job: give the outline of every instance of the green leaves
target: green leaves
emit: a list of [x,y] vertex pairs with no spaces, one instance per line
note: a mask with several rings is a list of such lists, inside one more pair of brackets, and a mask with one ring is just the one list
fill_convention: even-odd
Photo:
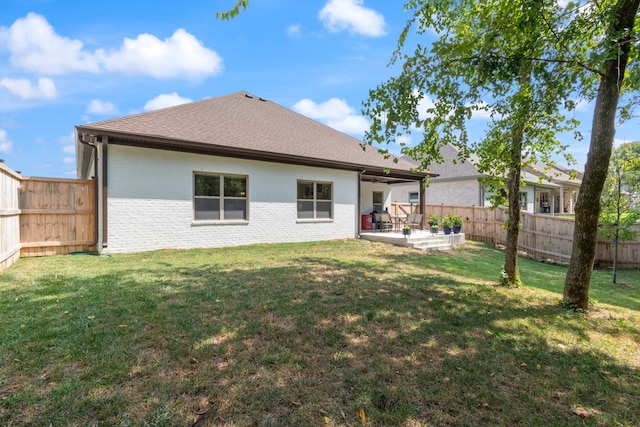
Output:
[[245,11],[249,3],[249,0],[237,0],[237,3],[229,10],[225,12],[216,12],[216,18],[218,19],[225,20],[229,20],[235,18],[240,12],[241,7]]
[[631,227],[640,220],[640,211],[637,198],[640,197],[640,142],[629,142],[621,145],[613,154],[610,162],[609,171],[602,194],[602,209],[599,219],[599,234],[605,238],[617,241],[622,240],[637,240],[637,233]]

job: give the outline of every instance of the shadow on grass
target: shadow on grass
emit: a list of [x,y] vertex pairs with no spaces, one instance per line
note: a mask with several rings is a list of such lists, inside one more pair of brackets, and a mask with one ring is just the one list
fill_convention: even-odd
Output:
[[189,265],[163,257],[103,271],[99,266],[80,275],[59,271],[36,276],[27,291],[9,289],[3,302],[0,381],[0,419],[6,424],[60,425],[75,424],[246,425],[356,425],[360,408],[367,414],[365,425],[533,425],[550,423],[557,425],[640,425],[640,375],[637,366],[624,365],[590,341],[589,327],[638,339],[638,325],[619,326],[614,320],[595,325],[557,308],[552,300],[528,300],[526,295],[478,283],[432,264],[434,259],[396,250],[344,260],[327,253],[293,255],[282,265],[199,263]]
[[[504,263],[504,251],[498,250],[488,243],[468,242],[466,246],[447,253],[433,253],[417,258],[410,255],[402,255],[397,257],[399,267],[407,262],[415,265],[437,267],[440,271],[475,280],[482,280],[493,283],[497,282]],[[632,269],[618,270],[618,282],[625,284],[617,286],[612,284],[612,272],[608,270],[594,270],[592,277],[589,291],[591,300],[596,303],[604,303],[635,310],[640,312],[640,271]],[[558,299],[562,298],[565,278],[567,271],[567,266],[543,263],[519,256],[518,264],[523,283],[527,286],[552,292],[558,293]]]

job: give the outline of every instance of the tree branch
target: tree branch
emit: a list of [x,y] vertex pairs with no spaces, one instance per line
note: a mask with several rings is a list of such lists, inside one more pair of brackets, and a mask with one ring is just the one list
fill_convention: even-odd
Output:
[[[555,38],[561,49],[565,51],[570,57],[571,53],[568,49],[562,42],[562,40],[548,20],[544,13],[541,13],[541,17],[544,22]],[[579,61],[573,61],[582,68],[586,70],[597,74],[602,77],[604,73],[591,67]]]

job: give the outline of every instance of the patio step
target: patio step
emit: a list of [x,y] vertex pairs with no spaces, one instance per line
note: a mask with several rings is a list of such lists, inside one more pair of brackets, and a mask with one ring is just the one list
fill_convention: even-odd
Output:
[[428,251],[441,250],[439,251],[450,250],[456,246],[464,244],[465,238],[463,233],[455,235],[446,235],[442,232],[435,235],[425,232],[420,231],[407,237],[399,233],[376,232],[362,233],[360,237],[368,240],[386,243],[413,248],[417,250]]
[[436,238],[432,237],[430,238],[424,238],[412,239],[407,242],[409,245],[415,249],[423,251],[445,250],[449,250],[453,248],[453,244],[444,239]]

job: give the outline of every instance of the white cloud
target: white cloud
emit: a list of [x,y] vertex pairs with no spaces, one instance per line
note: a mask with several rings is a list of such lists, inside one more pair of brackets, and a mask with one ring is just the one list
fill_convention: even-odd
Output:
[[294,24],[287,27],[286,32],[288,36],[293,37],[299,37],[301,34],[302,27],[298,24]]
[[144,105],[144,110],[147,111],[155,110],[174,106],[191,102],[193,101],[189,98],[179,96],[177,92],[173,92],[168,94],[161,94],[149,101]]
[[13,143],[9,138],[7,133],[4,129],[0,129],[0,153],[4,152],[7,153],[11,152],[11,150]]
[[386,26],[384,18],[382,14],[372,9],[367,8],[363,6],[363,0],[329,0],[321,10],[318,15],[324,26],[331,32],[340,32],[346,30],[354,34],[358,34],[370,37],[382,37],[386,32]]
[[326,124],[331,127],[337,130],[345,133],[358,135],[362,135],[369,129],[370,125],[368,121],[364,117],[360,116],[351,115],[340,119],[328,120]]
[[[435,108],[435,103],[432,98],[426,95],[422,95],[417,107],[420,121],[433,117],[434,113],[426,111]],[[492,111],[489,105],[486,102],[482,101],[476,104],[472,113],[472,119],[477,119],[486,120],[491,118]],[[414,91],[413,94],[416,98],[420,95],[418,91]],[[467,107],[474,107],[475,104],[468,104]],[[498,113],[494,113],[494,117],[498,117]]]
[[343,100],[337,98],[333,98],[323,103],[317,104],[313,101],[305,98],[297,102],[293,107],[294,110],[308,117],[319,120],[338,119],[354,113],[354,110]]
[[27,79],[22,79],[2,78],[0,81],[0,87],[5,88],[6,90],[24,100],[37,99],[53,99],[57,97],[57,89],[52,79],[48,78],[38,78],[37,86]]
[[485,101],[481,101],[474,106],[473,104],[467,105],[469,107],[474,107],[472,114],[472,119],[490,120],[491,118],[499,119],[503,116],[495,112]]
[[125,38],[122,45],[116,49],[107,50],[103,48],[95,51],[86,50],[82,41],[58,35],[48,21],[41,15],[31,12],[25,17],[16,20],[10,28],[0,27],[0,46],[6,47],[10,53],[10,62],[14,67],[40,74],[59,75],[75,72],[103,73],[104,71],[142,74],[157,78],[183,78],[196,79],[219,73],[222,69],[222,60],[216,52],[207,48],[192,35],[181,29],[176,30],[171,37],[161,40],[150,34],[140,34],[134,39]]
[[0,44],[6,45],[10,53],[10,61],[13,66],[37,73],[46,73],[52,75],[59,75],[74,71],[99,72],[99,66],[94,55],[83,50],[83,43],[78,40],[74,40],[58,35],[46,19],[41,15],[31,12],[24,18],[17,19],[10,28],[0,28]]
[[628,143],[633,141],[635,140],[623,138],[614,138],[614,143],[613,141],[614,147],[614,148],[618,148],[623,144]]
[[402,135],[400,136],[396,136],[395,141],[398,145],[402,146],[407,145],[411,145],[412,141],[411,137],[410,137],[407,135]]
[[575,110],[579,112],[587,112],[592,110],[593,108],[593,102],[589,100],[583,99],[581,99],[576,102],[575,106]]
[[109,101],[104,101],[97,99],[93,99],[95,100],[91,100],[86,110],[87,113],[97,115],[112,115],[118,113],[118,109],[115,104]]
[[72,131],[67,135],[59,138],[58,140],[63,146],[62,151],[66,154],[74,154],[75,156],[75,132]]
[[[418,110],[418,115],[420,120],[424,120],[427,118],[433,117],[433,113],[426,111],[435,108],[435,104],[431,98],[427,95],[423,95],[421,99],[419,100],[417,108]],[[413,95],[417,97],[419,95],[417,91],[413,91]]]
[[63,163],[66,164],[71,164],[75,163],[76,159],[73,157],[64,157],[63,159]]
[[106,70],[111,71],[146,74],[159,79],[184,77],[191,78],[199,78],[220,72],[222,68],[222,60],[217,53],[207,48],[192,35],[181,29],[177,29],[172,36],[163,41],[150,34],[141,34],[135,39],[126,38],[120,50],[107,53],[99,50],[98,54],[102,59]]
[[359,135],[362,135],[370,126],[369,122],[362,116],[356,114],[355,110],[348,105],[346,101],[336,98],[333,98],[323,103],[318,104],[309,99],[303,99],[294,104],[292,109],[306,116],[324,123],[333,128],[342,132]]

